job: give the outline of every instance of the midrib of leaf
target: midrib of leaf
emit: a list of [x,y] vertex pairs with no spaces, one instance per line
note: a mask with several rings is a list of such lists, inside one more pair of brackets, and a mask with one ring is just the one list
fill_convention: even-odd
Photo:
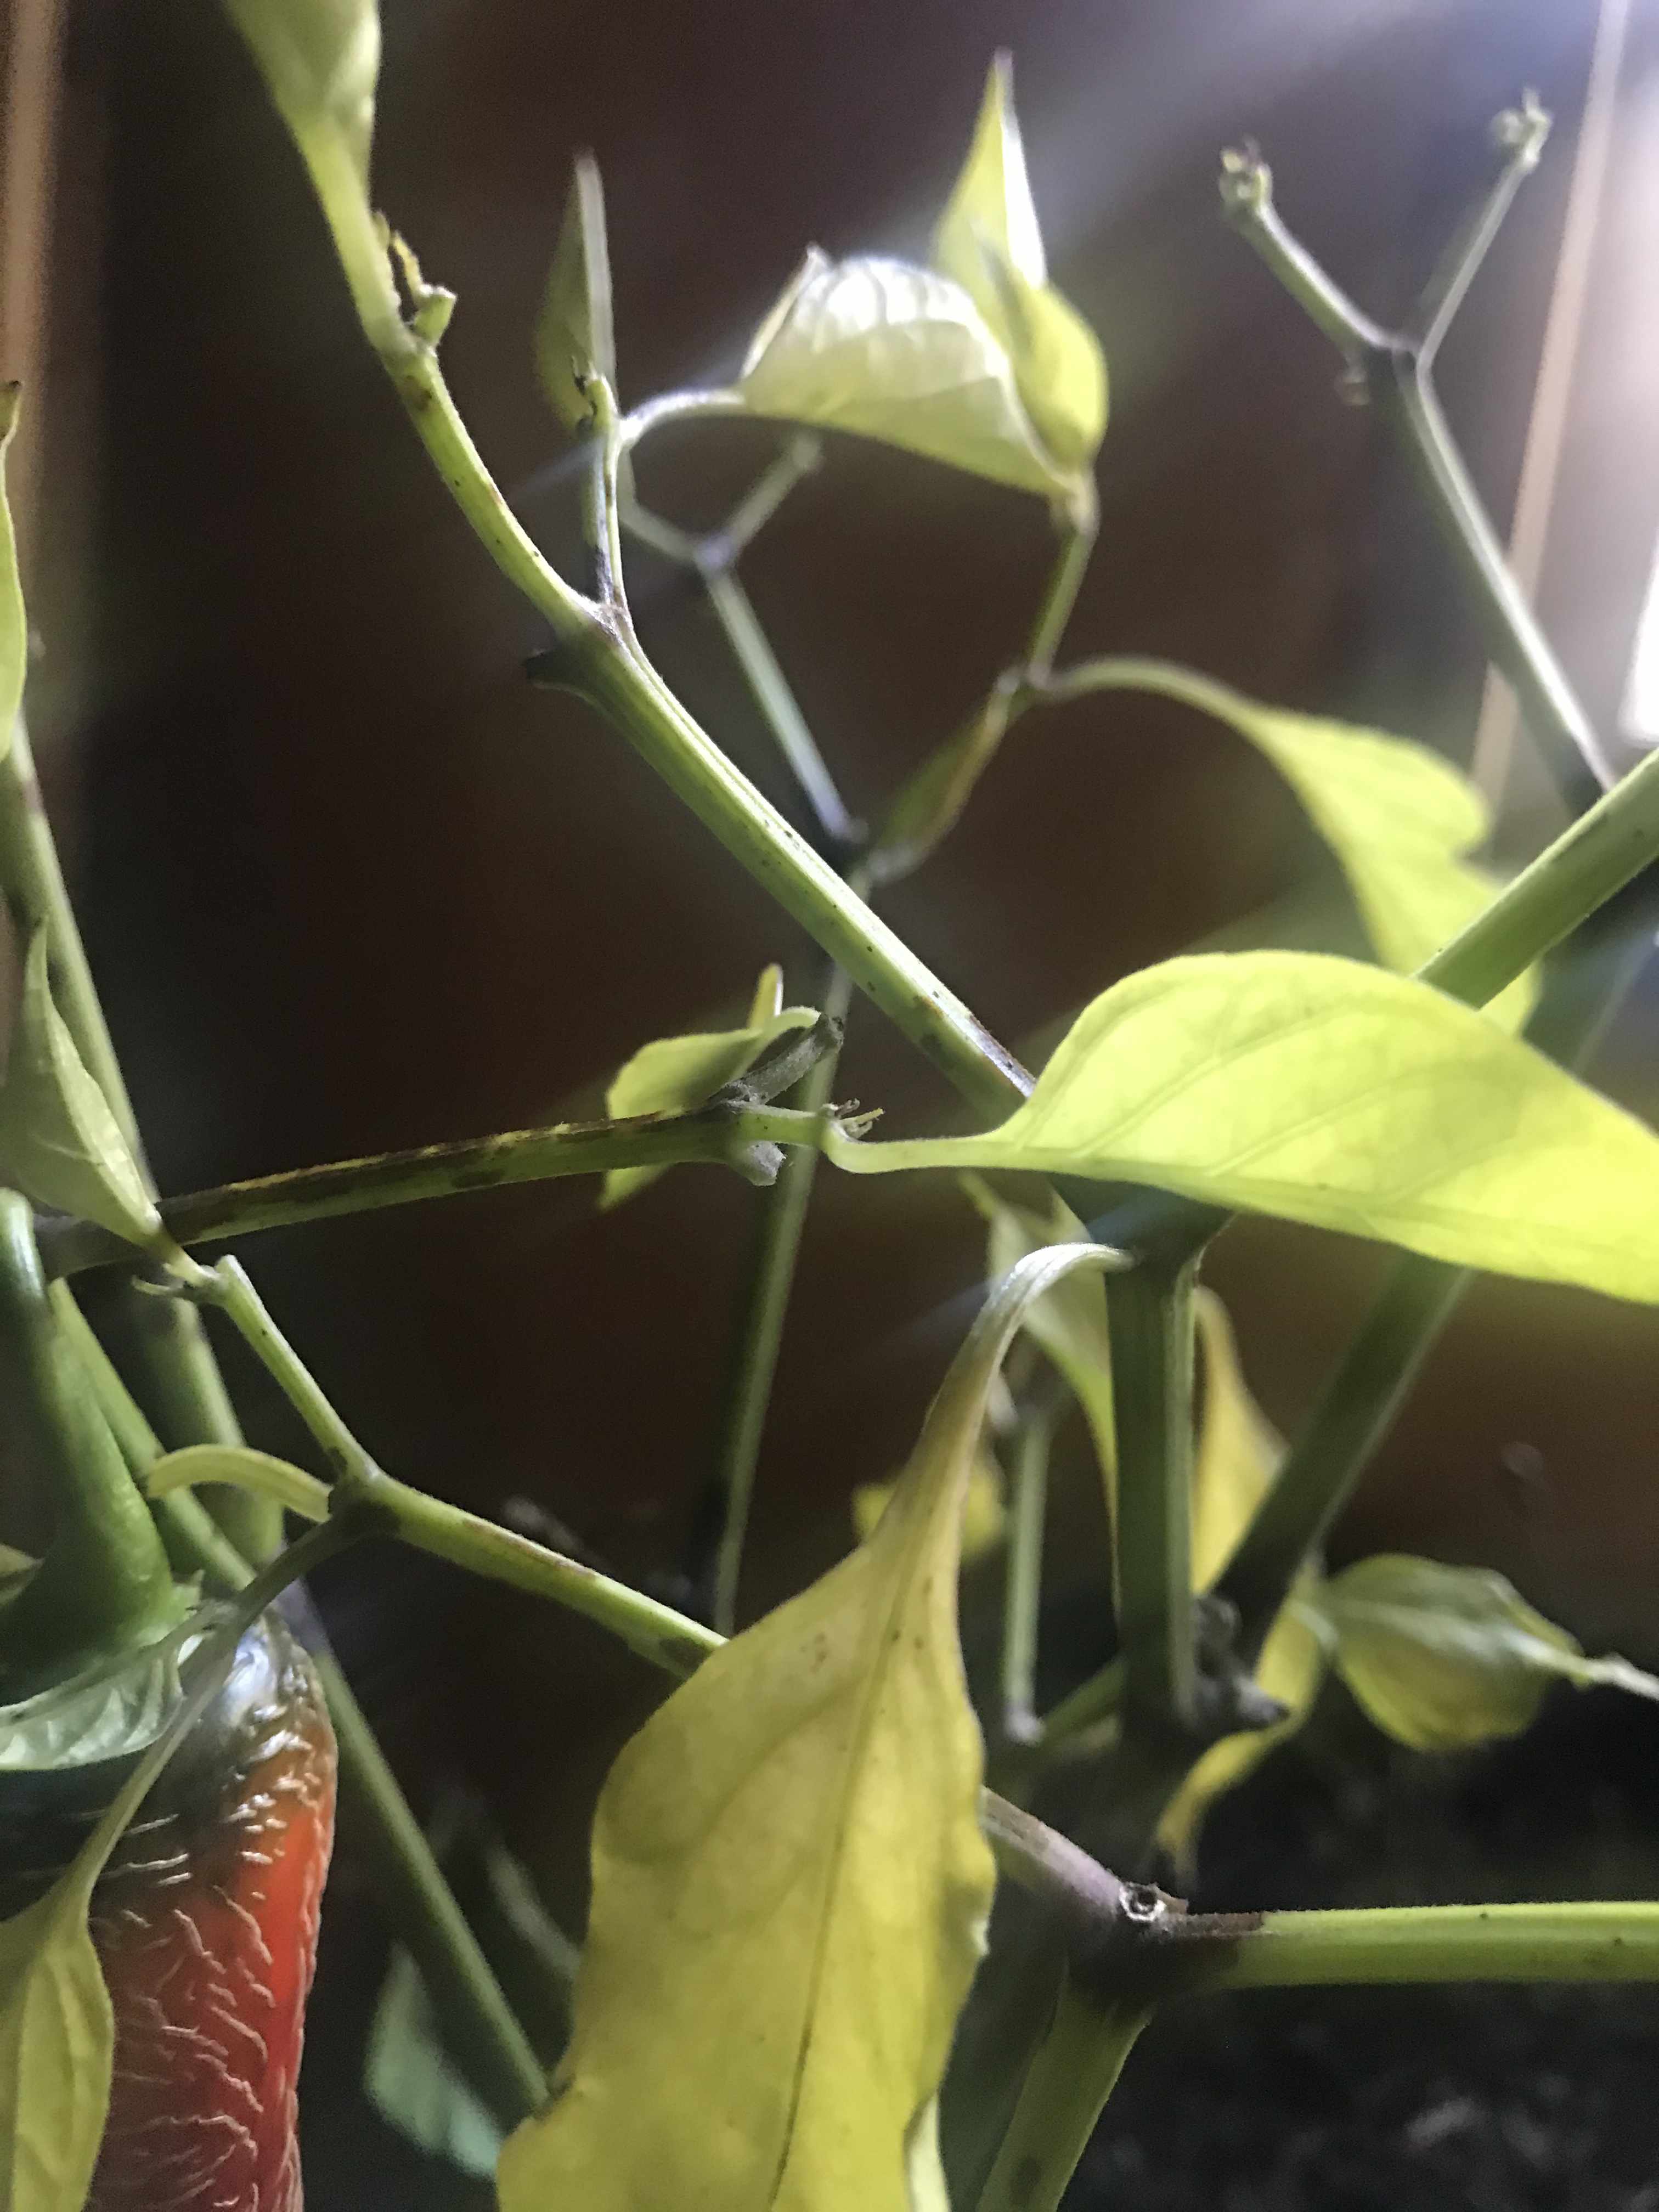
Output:
[[[920,1553],[924,1553],[933,1517],[932,1511],[919,1517],[921,1532],[902,1554],[905,1571],[895,1577],[895,1595],[884,1614],[876,1663],[870,1668],[861,1708],[842,1770],[839,1811],[824,1881],[823,1895],[805,1996],[805,2013],[781,2142],[767,2200],[769,2206],[777,2203],[791,2154],[811,2048],[836,1901],[839,1893],[858,1777],[871,1736],[890,1653],[902,1650],[902,1638],[893,1635],[894,1622],[902,1613]],[[924,1424],[923,1439],[931,1424]]]

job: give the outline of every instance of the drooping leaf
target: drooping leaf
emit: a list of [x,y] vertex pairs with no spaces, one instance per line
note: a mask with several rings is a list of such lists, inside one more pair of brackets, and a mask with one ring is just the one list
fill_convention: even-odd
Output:
[[[1499,888],[1497,878],[1464,856],[1485,842],[1492,826],[1486,801],[1473,782],[1427,746],[1381,732],[1263,705],[1209,678],[1159,663],[1124,662],[1125,684],[1162,693],[1225,722],[1269,759],[1288,782],[1346,877],[1367,933],[1382,963],[1403,974],[1414,972],[1489,904]],[[1536,1000],[1536,977],[1530,972],[1510,986],[1486,1011],[1510,1028],[1521,1028]]]
[[1055,499],[1071,494],[1074,481],[1041,447],[1020,400],[1009,360],[969,294],[946,276],[892,259],[866,256],[834,264],[814,247],[755,336],[737,388],[753,413],[872,437],[985,477]]
[[[811,1026],[817,1018],[813,1009],[802,1007],[760,1009],[781,994],[781,971],[770,967],[763,974],[750,1024],[742,1029],[655,1040],[641,1047],[620,1069],[606,1091],[606,1113],[614,1119],[658,1112],[678,1112],[695,1108],[750,1068],[781,1036]],[[599,1205],[608,1209],[635,1195],[664,1170],[658,1167],[612,1170],[604,1176]]]
[[414,1960],[401,1945],[394,1948],[370,2028],[362,2081],[367,2098],[383,2119],[424,2152],[444,2158],[464,2172],[482,2179],[494,2174],[504,2134],[484,2104],[470,2087],[443,2047],[434,2006]]
[[994,1877],[976,1814],[983,1752],[963,1680],[955,1612],[960,1516],[990,1379],[1027,1303],[1077,1265],[1105,1265],[1108,1255],[1073,1247],[1026,1261],[996,1290],[936,1398],[899,1491],[867,1542],[812,1587],[713,1655],[624,1749],[605,1785],[594,1827],[591,1926],[576,1994],[574,2035],[548,2110],[509,2138],[497,2177],[501,2212],[580,2204],[584,2212],[933,2212],[945,2203],[931,2112],[961,2004],[981,1948]]
[[1011,359],[1022,402],[1043,445],[1063,468],[1086,467],[1099,447],[1107,419],[1107,383],[1104,361],[1092,330],[1048,282],[1045,255],[1012,100],[1011,62],[1005,53],[994,60],[969,153],[934,235],[936,266],[966,290]]
[[[1215,1293],[1201,1287],[1196,1294],[1195,1317],[1203,1353],[1203,1401],[1194,1456],[1191,1541],[1194,1589],[1207,1589],[1218,1580],[1271,1482],[1284,1452],[1283,1442],[1255,1401],[1243,1375],[1231,1320]],[[1269,1632],[1255,1670],[1257,1686],[1287,1708],[1285,1718],[1267,1729],[1243,1732],[1214,1744],[1194,1765],[1162,1817],[1158,1836],[1184,1878],[1190,1875],[1202,1822],[1216,1799],[1235,1787],[1306,1718],[1326,1670],[1322,1643],[1291,1606],[1285,1607]],[[1297,1583],[1298,1595],[1316,1590],[1319,1577],[1306,1567]]]
[[[969,1565],[996,1550],[1006,1539],[1008,1517],[1006,1481],[1000,1464],[983,1438],[971,1464],[964,1496],[961,1555],[963,1565]],[[872,1535],[896,1491],[898,1478],[857,1486],[852,1496],[852,1515],[855,1533],[860,1542]]]
[[143,1486],[150,1498],[160,1498],[176,1489],[205,1484],[225,1484],[274,1502],[278,1506],[314,1522],[327,1519],[330,1509],[329,1488],[309,1473],[278,1458],[246,1447],[204,1444],[186,1447],[161,1455],[145,1472]]
[[377,0],[225,0],[228,15],[245,41],[309,173],[367,335],[384,352],[407,342],[388,254],[389,234],[373,214],[368,185],[381,41]]
[[[1109,1334],[1103,1285],[1091,1274],[1068,1276],[1029,1310],[1023,1326],[1063,1376],[1084,1413],[1102,1473],[1109,1511],[1114,1510],[1115,1438]],[[1008,1200],[977,1176],[963,1176],[963,1188],[988,1224],[987,1276],[997,1279],[1026,1255],[1059,1243],[1085,1241],[1086,1233],[1071,1208],[1052,1193],[1045,1212]]]
[[566,210],[536,330],[536,360],[542,386],[555,410],[568,428],[580,429],[589,421],[591,408],[583,386],[586,378],[597,373],[615,386],[616,368],[611,289],[602,185],[597,164],[589,154],[577,157]]
[[4,462],[18,420],[21,386],[15,383],[0,386],[0,760],[3,760],[11,747],[16,719],[21,708],[27,660],[27,626],[18,562],[15,531],[3,481]]
[[1574,1284],[1641,1302],[1659,1302],[1659,1137],[1484,1017],[1425,985],[1364,964],[1310,953],[1257,952],[1181,958],[1129,976],[1086,1008],[1047,1064],[1030,1098],[998,1130],[972,1137],[880,1143],[832,1140],[833,1158],[856,1173],[919,1168],[1035,1170],[1146,1183],[1207,1201],[1388,1242],[1453,1264]]
[[148,1244],[162,1231],[159,1212],[105,1097],[85,1066],[52,996],[46,927],[42,923],[32,939],[26,963],[21,1001],[0,1095],[0,1177],[37,1203],[86,1218],[134,1243]]
[[1304,1613],[1325,1635],[1344,1680],[1370,1717],[1389,1735],[1416,1750],[1449,1750],[1517,1733],[1529,1724],[1551,1686],[1564,1680],[1583,1688],[1605,1684],[1659,1699],[1659,1680],[1617,1657],[1589,1659],[1574,1638],[1529,1607],[1504,1577],[1491,1570],[1460,1567],[1405,1555],[1382,1554],[1358,1563],[1300,1601]]

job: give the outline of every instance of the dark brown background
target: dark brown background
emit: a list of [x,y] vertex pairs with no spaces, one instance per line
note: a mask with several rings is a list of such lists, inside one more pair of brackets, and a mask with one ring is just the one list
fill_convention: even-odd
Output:
[[[165,1188],[533,1121],[583,1102],[641,1039],[731,1010],[770,957],[806,988],[810,950],[605,727],[520,677],[540,635],[451,510],[359,336],[295,161],[209,0],[77,0],[67,21],[43,500],[29,566],[44,647],[34,709],[96,966]],[[1449,410],[1499,520],[1513,497],[1596,13],[1589,0],[805,0],[576,9],[536,0],[389,0],[375,193],[460,303],[443,352],[453,392],[501,483],[559,561],[580,559],[570,477],[532,380],[528,337],[574,149],[592,144],[607,181],[624,399],[725,370],[806,243],[919,251],[961,154],[991,50],[1008,43],[1057,278],[1100,329],[1113,368],[1099,555],[1072,630],[1076,647],[1165,653],[1267,697],[1413,732],[1466,758],[1482,669],[1446,562],[1376,422],[1335,400],[1332,357],[1216,213],[1217,149],[1253,133],[1272,159],[1285,214],[1372,309],[1401,310],[1486,166],[1486,120],[1531,82],[1559,127],[1452,338],[1442,377]],[[270,1302],[366,1442],[398,1472],[489,1510],[527,1494],[635,1577],[675,1567],[705,1466],[751,1196],[724,1177],[684,1170],[608,1219],[574,1184],[283,1234],[249,1249]],[[1020,1044],[1121,974],[1283,901],[1339,902],[1290,800],[1233,736],[1170,708],[1118,699],[1024,725],[938,862],[891,899],[891,918],[999,1033]],[[1659,1653],[1653,1316],[1589,1297],[1494,1282],[1468,1302],[1342,1537],[1493,1560],[1589,1638]],[[872,809],[975,697],[1023,633],[1046,555],[1039,505],[850,445],[791,502],[749,568],[753,593],[853,805]],[[848,1492],[902,1456],[978,1277],[976,1224],[945,1187],[821,1180],[763,1467],[750,1601],[768,1601],[842,1546]],[[458,1770],[483,1782],[574,1876],[590,1792],[617,1738],[655,1692],[587,1631],[516,1597],[377,1558],[331,1586],[337,1632],[413,1780]],[[1610,727],[1659,512],[1650,240],[1659,195],[1659,10],[1638,0],[1542,604],[1576,679]],[[1214,1255],[1260,1396],[1292,1426],[1363,1303],[1376,1254],[1253,1224]],[[789,798],[704,612],[643,560],[635,590],[649,643],[708,723],[776,797]],[[767,437],[717,427],[647,456],[645,489],[681,519],[711,522],[769,449]],[[912,1130],[951,1109],[915,1056],[871,1018],[855,1021],[843,1085]],[[1650,1115],[1659,1103],[1651,982],[1596,1073]],[[1524,763],[1504,846],[1520,854],[1553,827],[1540,778]],[[279,1411],[248,1388],[257,1436],[299,1449]]]

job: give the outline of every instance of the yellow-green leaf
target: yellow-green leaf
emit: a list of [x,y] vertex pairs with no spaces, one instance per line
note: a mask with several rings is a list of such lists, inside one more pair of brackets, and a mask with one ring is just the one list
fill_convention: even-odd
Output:
[[[1194,1589],[1209,1589],[1222,1572],[1276,1473],[1285,1446],[1249,1390],[1241,1370],[1231,1322],[1220,1299],[1202,1287],[1196,1297],[1195,1316],[1203,1352],[1203,1401],[1194,1468],[1192,1559]],[[1190,1875],[1201,1825],[1215,1799],[1233,1788],[1304,1721],[1324,1675],[1326,1660],[1319,1640],[1291,1606],[1281,1611],[1263,1645],[1255,1672],[1259,1687],[1287,1708],[1285,1718],[1267,1729],[1243,1732],[1214,1744],[1191,1770],[1159,1822],[1158,1838],[1184,1877]],[[1317,1589],[1317,1576],[1308,1567],[1297,1580],[1298,1595]]]
[[368,190],[380,45],[377,0],[224,0],[228,15],[245,41],[306,166],[331,231],[367,336],[387,356],[409,343],[388,259],[388,234],[373,214]]
[[[1006,1539],[1008,1515],[1006,1483],[1000,1463],[983,1438],[970,1466],[964,1497],[961,1545],[962,1563],[970,1564],[997,1549]],[[872,1535],[896,1492],[899,1478],[857,1486],[853,1494],[851,1509],[855,1534],[861,1542]]]
[[594,1829],[590,1930],[576,1990],[574,2034],[548,2110],[508,2139],[497,2179],[501,2212],[931,2212],[945,2202],[931,2114],[958,2014],[981,1949],[994,1874],[976,1817],[983,1750],[963,1680],[955,1606],[962,1503],[992,1377],[1027,1303],[1076,1266],[1108,1264],[1099,1249],[1069,1248],[1028,1260],[997,1288],[933,1402],[905,1477],[869,1540],[815,1585],[710,1656],[623,1751],[604,1789]]
[[[1166,664],[1127,660],[1120,665],[1124,686],[1155,690],[1224,721],[1272,762],[1291,787],[1346,875],[1367,934],[1383,963],[1401,973],[1414,972],[1490,903],[1500,886],[1492,874],[1465,857],[1486,841],[1492,825],[1485,800],[1471,781],[1429,747],[1381,732],[1263,705],[1212,679]],[[1530,972],[1512,984],[1485,1011],[1512,1029],[1522,1026],[1536,998],[1536,977]]]
[[1219,1577],[1272,1481],[1285,1450],[1283,1441],[1253,1398],[1243,1374],[1231,1321],[1219,1297],[1204,1286],[1195,1293],[1194,1315],[1202,1355],[1202,1410],[1194,1450],[1190,1543],[1194,1588],[1206,1590]]
[[936,266],[966,290],[1011,360],[1023,404],[1045,447],[1065,469],[1086,467],[1099,447],[1107,417],[1107,383],[1104,361],[1092,330],[1048,282],[1046,260],[1012,100],[1011,62],[1005,53],[994,60],[969,154],[934,235]]
[[134,1243],[147,1244],[161,1231],[160,1214],[106,1098],[85,1066],[51,994],[46,927],[43,923],[33,935],[27,958],[21,1006],[0,1094],[0,1176],[37,1204],[84,1217]]
[[1640,1122],[1469,1008],[1415,981],[1328,955],[1258,952],[1181,958],[1129,976],[1086,1008],[1045,1067],[1032,1096],[1000,1128],[981,1136],[884,1143],[830,1139],[837,1163],[859,1173],[918,1168],[1036,1170],[1149,1184],[1207,1201],[1382,1240],[1453,1264],[1573,1284],[1642,1302],[1659,1302],[1659,1139]]
[[[1083,1412],[1102,1473],[1109,1510],[1114,1510],[1115,1438],[1109,1334],[1104,1288],[1097,1277],[1080,1273],[1067,1277],[1029,1310],[1023,1326],[1062,1375]],[[963,1176],[963,1188],[988,1224],[987,1276],[995,1280],[1028,1254],[1060,1243],[1085,1241],[1086,1233],[1073,1211],[1052,1193],[1043,1211],[1007,1200],[978,1176]]]
[[[811,1026],[817,1016],[811,1007],[774,1008],[769,1013],[760,1011],[769,997],[777,996],[778,970],[770,968],[763,973],[750,1022],[740,1030],[656,1039],[641,1047],[619,1070],[606,1092],[606,1110],[612,1119],[691,1109],[749,1070],[781,1036]],[[607,1209],[634,1195],[664,1171],[658,1167],[612,1170],[604,1176],[599,1205]]]
[[329,1488],[313,1475],[285,1461],[246,1447],[204,1444],[186,1447],[162,1455],[145,1471],[144,1489],[155,1499],[179,1488],[207,1484],[226,1484],[270,1500],[283,1509],[315,1522],[326,1520],[330,1509]]
[[88,1927],[88,1887],[64,1877],[27,1910],[0,1924],[0,2203],[10,2212],[82,2212],[107,2113],[114,2040],[112,2009]]
[[1608,1685],[1659,1699],[1659,1682],[1618,1656],[1591,1660],[1573,1637],[1529,1607],[1500,1573],[1403,1555],[1383,1554],[1359,1562],[1325,1584],[1315,1599],[1303,1599],[1304,1611],[1328,1638],[1342,1677],[1374,1723],[1396,1740],[1418,1750],[1449,1750],[1517,1733],[1529,1724],[1551,1686],[1564,1680],[1579,1687]]
[[27,659],[27,625],[19,569],[15,530],[3,483],[4,462],[18,420],[21,386],[15,383],[0,386],[0,761],[9,753],[22,697]]
[[1021,403],[1008,357],[968,293],[945,276],[896,260],[870,256],[834,264],[815,247],[755,336],[737,388],[753,413],[872,437],[958,468],[1054,499],[1072,495],[1075,480],[1042,448]]
[[569,197],[536,330],[536,360],[542,386],[554,410],[569,429],[582,428],[592,415],[584,380],[596,373],[615,386],[616,369],[611,289],[602,185],[598,167],[591,155],[576,159]]

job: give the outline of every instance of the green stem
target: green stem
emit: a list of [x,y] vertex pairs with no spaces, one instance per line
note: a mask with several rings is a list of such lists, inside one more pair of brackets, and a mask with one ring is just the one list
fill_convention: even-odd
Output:
[[[135,1115],[101,1009],[52,836],[25,729],[19,720],[9,750],[0,764],[0,885],[25,938],[44,923],[47,929],[53,996],[84,1063],[103,1093],[142,1171],[149,1174]],[[182,1304],[162,1307],[125,1288],[112,1303],[112,1322],[172,1441],[240,1442],[240,1431],[197,1313]],[[222,1496],[215,1501],[237,1519],[239,1530],[259,1557],[268,1556],[280,1540],[280,1526],[258,1501]]]
[[1150,1259],[1128,1272],[1106,1278],[1108,1318],[1112,1340],[1117,1441],[1117,1542],[1126,1728],[1158,1736],[1189,1730],[1194,1719],[1196,1680],[1190,1545],[1194,1381],[1193,1263],[1169,1266]]
[[[774,1116],[713,1104],[681,1115],[655,1114],[614,1121],[568,1124],[416,1148],[229,1184],[163,1202],[162,1216],[173,1239],[186,1246],[223,1241],[269,1229],[528,1182],[605,1172],[617,1168],[698,1161],[727,1166],[752,1182],[769,1182],[776,1164]],[[45,1230],[46,1261],[54,1276],[131,1260],[131,1247],[91,1224],[68,1223]]]
[[[1449,307],[1437,312],[1431,288],[1425,339],[1389,331],[1362,313],[1285,227],[1273,204],[1270,172],[1252,158],[1230,155],[1224,163],[1223,198],[1227,215],[1291,295],[1356,369],[1389,421],[1423,489],[1430,514],[1456,562],[1491,657],[1514,689],[1525,719],[1547,748],[1564,795],[1576,810],[1615,781],[1607,757],[1521,592],[1444,422],[1430,375],[1434,349],[1462,292],[1455,282],[1446,287]],[[1510,156],[1522,169],[1536,159],[1536,145],[1518,142]]]
[[[312,1652],[336,1733],[345,1809],[374,1867],[388,1924],[414,1955],[473,2082],[510,2124],[538,2108],[546,2097],[544,2071],[476,1940],[336,1658],[325,1649]],[[63,1284],[52,1298],[87,1364],[98,1401],[136,1479],[163,1455],[161,1445]],[[155,1513],[185,1560],[220,1594],[234,1595],[248,1586],[253,1572],[194,1496],[180,1490],[155,1501]]]
[[1022,657],[1014,672],[1023,683],[1036,683],[1047,678],[1073,612],[1094,551],[1098,526],[1097,517],[1093,515],[1066,530],[1060,553],[1047,583]]
[[1060,1994],[1054,2018],[1030,2063],[1007,2132],[978,2202],[978,2212],[1055,2212],[1149,2012],[1142,2002],[1102,2003],[1084,1994],[1069,1974]]
[[1214,1948],[1214,1964],[1200,1968],[1192,1986],[1208,1989],[1387,1984],[1659,1981],[1659,1904],[1641,1901],[1358,1909],[1269,1914],[1243,1929],[1224,1918],[1208,1926],[1201,1916],[1172,1927],[1172,1948],[1181,1954]]
[[88,1660],[149,1642],[180,1615],[181,1607],[162,1543],[100,1410],[74,1344],[53,1308],[35,1250],[30,1204],[17,1194],[0,1191],[0,1340],[13,1366],[9,1393],[26,1427],[27,1449],[46,1481],[56,1526],[41,1564],[0,1617],[0,1661],[11,1697],[68,1677]]
[[1123,1704],[1126,1668],[1121,1656],[1108,1662],[1053,1708],[1041,1723],[1044,1747],[1056,1747],[1115,1717]]
[[376,1512],[387,1534],[459,1566],[552,1601],[596,1622],[652,1663],[677,1676],[685,1675],[726,1640],[720,1634],[621,1583],[447,1502],[413,1489],[378,1470],[348,1485],[348,1492]]
[[1036,1686],[1049,1458],[1060,1407],[1037,1403],[1023,1410],[1014,1449],[1004,1601],[1000,1686],[1002,1734],[1011,1744],[1029,1744],[1042,1734],[1036,1712]]
[[539,2109],[547,2100],[546,2075],[474,1936],[342,1671],[330,1654],[316,1661],[340,1750],[343,1803],[348,1820],[355,1815],[387,1919],[413,1954],[449,2040],[452,2034],[470,2079],[509,2126]]
[[1494,120],[1492,136],[1499,157],[1495,173],[1458,228],[1422,293],[1413,321],[1417,352],[1425,366],[1431,366],[1449,327],[1498,234],[1520,185],[1537,165],[1549,132],[1550,119],[1528,92],[1519,109],[1506,111]]
[[849,848],[857,842],[861,830],[848,811],[745,590],[732,567],[704,568],[699,560],[708,598],[754,700],[825,836],[838,847]]
[[1445,1321],[1470,1279],[1463,1271],[1412,1255],[1395,1262],[1379,1296],[1338,1365],[1223,1575],[1218,1589],[1239,1612],[1238,1653],[1253,1664],[1303,1561],[1318,1549],[1349,1500],[1360,1475],[1405,1401]]
[[344,1481],[374,1473],[374,1465],[268,1311],[240,1263],[229,1257],[218,1264],[203,1296],[222,1310],[283,1391],[321,1450],[333,1474]]
[[[720,1533],[714,1561],[711,1612],[714,1628],[729,1636],[735,1626],[742,1562],[762,1442],[804,1232],[820,1155],[810,1146],[788,1152],[774,1188],[765,1194],[737,1334],[735,1358],[715,1451],[714,1488],[720,1507]],[[799,1093],[799,1109],[816,1117],[828,1103],[840,1056],[832,1051],[816,1062]],[[837,969],[830,975],[823,1012],[838,1022],[844,1020],[851,989],[844,973]]]
[[[988,1115],[1003,1116],[1029,1092],[1031,1079],[969,1011],[737,769],[652,668],[630,632],[559,578],[508,509],[465,430],[429,349],[410,357],[396,349],[382,356],[417,434],[485,550],[555,629],[568,669],[567,681],[588,696],[748,872],[952,1081],[969,1103]],[[628,418],[635,434],[666,416],[741,411],[728,394],[675,395]]]

